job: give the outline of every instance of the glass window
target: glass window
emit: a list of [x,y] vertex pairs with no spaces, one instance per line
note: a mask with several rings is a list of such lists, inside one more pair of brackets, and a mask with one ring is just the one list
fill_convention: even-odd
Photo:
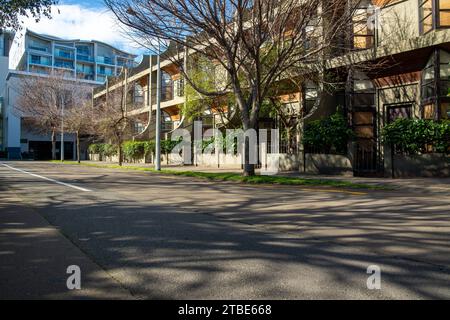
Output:
[[433,28],[433,19],[432,0],[420,0],[419,4],[420,18],[420,22],[422,33],[426,33],[432,30]]
[[426,119],[434,119],[435,111],[435,107],[434,103],[430,103],[432,104],[427,104],[423,106],[423,118]]
[[439,9],[439,26],[442,27],[450,27],[450,0],[440,0],[438,1]]
[[372,47],[373,43],[373,32],[369,29],[368,24],[369,15],[366,7],[362,9],[355,10],[355,14],[353,18],[353,49],[366,49]]
[[[434,29],[439,28],[443,28],[450,27],[450,0],[419,0],[420,26],[422,34],[425,34]],[[436,26],[432,19],[436,18]]]
[[440,107],[441,119],[445,119],[449,120],[450,118],[450,103],[446,102],[445,103],[441,103]]

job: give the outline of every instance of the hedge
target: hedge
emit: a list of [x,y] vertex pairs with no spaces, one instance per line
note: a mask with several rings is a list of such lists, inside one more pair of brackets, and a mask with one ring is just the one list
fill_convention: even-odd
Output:
[[450,153],[450,120],[439,121],[420,119],[397,119],[397,120],[385,126],[382,130],[382,138],[385,143],[395,146],[395,151],[401,153],[412,155],[429,152],[429,147],[433,152],[442,153]]
[[306,148],[326,153],[330,153],[345,154],[347,150],[347,145],[349,141],[353,136],[353,131],[349,127],[346,119],[342,113],[339,111],[327,118],[312,121],[306,124],[303,135],[302,141]]
[[88,149],[89,153],[94,154],[98,154],[102,156],[113,156],[117,154],[117,147],[113,145],[109,144],[102,143],[98,143],[96,144],[91,144]]

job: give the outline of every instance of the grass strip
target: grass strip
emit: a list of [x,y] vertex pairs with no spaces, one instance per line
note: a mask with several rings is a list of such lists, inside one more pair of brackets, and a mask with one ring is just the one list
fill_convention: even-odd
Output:
[[102,168],[128,170],[151,172],[155,173],[197,178],[205,179],[213,181],[229,181],[250,184],[266,184],[289,185],[312,186],[323,186],[339,188],[354,189],[381,190],[393,190],[394,188],[384,185],[378,185],[355,183],[347,181],[326,179],[304,178],[280,176],[267,176],[259,175],[247,177],[241,175],[237,173],[223,172],[218,173],[210,172],[187,171],[183,171],[164,169],[157,171],[153,168],[136,166],[121,166],[113,164],[78,163],[74,161],[66,161],[62,162],[58,160],[53,160],[49,162],[60,164],[75,165]]

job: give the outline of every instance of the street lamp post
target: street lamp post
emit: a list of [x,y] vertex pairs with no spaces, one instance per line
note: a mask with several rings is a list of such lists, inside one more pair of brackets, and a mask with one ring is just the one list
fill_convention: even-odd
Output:
[[64,161],[64,100],[61,96],[61,142],[60,149],[61,161]]
[[160,103],[161,97],[161,80],[160,59],[160,55],[161,51],[160,44],[158,38],[158,44],[157,67],[157,86],[156,91],[157,89],[156,96],[156,128],[155,159],[155,170],[160,171],[161,169],[161,109]]

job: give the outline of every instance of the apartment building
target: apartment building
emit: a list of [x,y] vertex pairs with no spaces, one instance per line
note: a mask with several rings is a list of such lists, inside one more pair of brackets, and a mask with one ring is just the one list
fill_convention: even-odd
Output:
[[[345,44],[345,50],[336,52],[335,56],[327,61],[327,73],[338,75],[342,80],[342,86],[331,93],[320,93],[315,83],[305,82],[299,92],[297,87],[279,97],[284,105],[296,104],[306,113],[321,95],[320,106],[310,120],[332,115],[338,107],[342,107],[355,134],[355,139],[349,142],[348,153],[334,161],[357,175],[389,175],[390,165],[390,153],[379,138],[382,127],[400,117],[413,117],[439,120],[450,119],[450,0],[399,0],[395,1],[377,0],[363,2],[351,27],[351,38]],[[130,70],[127,78],[110,78],[105,85],[95,90],[94,99],[98,101],[105,98],[107,93],[120,87],[125,83],[133,83],[130,100],[135,106],[130,112],[137,116],[136,133],[135,138],[153,138],[155,125],[156,57],[147,57],[138,67]],[[163,132],[167,135],[176,128],[189,128],[190,124],[181,111],[184,103],[183,80],[177,67],[166,57],[171,54],[169,47],[161,64],[162,80],[162,110]],[[212,110],[203,116],[205,127],[226,127],[222,117]],[[261,119],[260,128],[273,128],[281,126],[276,119]],[[298,155],[291,169],[307,170],[304,162]],[[300,146],[295,152],[314,152],[305,150]],[[438,161],[448,162],[448,158]],[[228,110],[233,113],[231,105]]]
[[3,123],[4,103],[4,99],[3,94],[1,88],[5,87],[6,78],[8,73],[9,59],[9,51],[12,41],[14,37],[14,33],[0,30],[0,151],[3,149],[4,141]]
[[[3,132],[4,142],[3,147],[8,153],[9,159],[19,159],[24,155],[32,158],[47,159],[51,156],[51,141],[50,136],[37,133],[27,123],[24,118],[18,117],[14,111],[19,93],[18,88],[25,77],[45,77],[54,73],[63,74],[68,79],[76,79],[81,84],[95,87],[103,84],[108,76],[115,76],[120,74],[124,68],[134,68],[137,56],[123,51],[96,40],[67,40],[48,35],[38,34],[28,29],[24,33],[16,35],[9,51],[9,70],[6,80],[6,84],[0,88],[4,91]],[[71,159],[76,156],[73,135],[66,135],[65,140],[65,157]]]

